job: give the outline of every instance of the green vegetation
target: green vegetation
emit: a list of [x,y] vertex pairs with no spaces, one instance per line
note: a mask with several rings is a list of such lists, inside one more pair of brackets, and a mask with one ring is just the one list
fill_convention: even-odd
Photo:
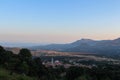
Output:
[[85,67],[80,67],[74,66],[67,68],[67,69],[62,66],[57,66],[54,68],[51,66],[46,68],[42,63],[41,59],[38,57],[33,57],[28,49],[21,49],[18,55],[14,54],[10,51],[6,51],[3,47],[0,46],[0,80],[120,80],[120,65],[116,65],[104,64],[105,63],[96,66],[94,67],[89,68]]
[[33,78],[20,74],[18,74],[14,73],[13,75],[10,75],[10,71],[6,70],[7,69],[0,68],[0,80],[35,80],[37,79]]
[[[37,80],[41,79],[41,80],[45,78],[46,78],[46,80],[50,79],[52,80],[53,77],[52,76],[47,68],[43,65],[42,64],[41,59],[39,57],[35,58],[32,58],[32,56],[29,50],[27,49],[21,49],[18,55],[14,54],[10,51],[6,51],[3,47],[0,46],[0,65],[2,68],[2,69],[10,71],[10,73],[8,73],[12,76],[14,76],[14,74],[19,74],[21,75],[20,79],[23,75],[23,79],[26,76],[36,77]],[[7,78],[7,74],[6,73],[6,78]],[[0,79],[1,80],[6,80],[4,79]],[[11,76],[8,76],[8,77],[9,78]],[[9,80],[9,79],[5,79],[8,80]],[[3,76],[5,76],[4,74]],[[23,80],[22,78],[21,80]]]

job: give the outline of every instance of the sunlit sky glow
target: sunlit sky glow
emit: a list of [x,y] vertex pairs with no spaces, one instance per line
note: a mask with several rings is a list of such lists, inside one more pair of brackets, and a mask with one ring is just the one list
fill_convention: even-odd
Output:
[[112,39],[120,37],[120,0],[0,0],[0,41],[19,42],[23,42],[42,43],[63,43],[70,42],[83,38],[88,38],[97,40],[108,39]]

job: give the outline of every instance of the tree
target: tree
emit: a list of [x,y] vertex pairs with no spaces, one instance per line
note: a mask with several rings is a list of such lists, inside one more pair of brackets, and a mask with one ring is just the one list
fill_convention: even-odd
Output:
[[27,49],[21,49],[19,54],[18,55],[21,61],[30,61],[28,60],[32,59],[32,57],[31,52]]
[[1,45],[0,48],[0,53],[4,52],[5,50]]
[[84,74],[84,69],[79,67],[71,67],[67,70],[66,75],[67,80],[74,80],[80,76]]
[[[40,58],[38,57],[36,58],[35,59],[34,57],[32,66],[34,69],[35,73],[37,73],[37,76],[40,77],[44,75],[45,75],[46,71],[45,72],[45,67],[43,66]],[[33,71],[32,70],[32,72],[33,72]]]
[[17,66],[18,73],[24,74],[28,74],[29,70],[29,66],[25,61],[21,63],[20,63],[18,67]]
[[5,51],[3,47],[1,45],[0,47],[0,64],[3,64],[4,63],[4,59]]
[[13,52],[9,51],[7,51],[2,47],[0,45],[0,62],[2,65],[6,65],[6,67],[12,58]]
[[13,54],[14,56],[13,52],[9,51],[5,51],[3,57],[5,67],[8,68],[9,66],[10,63],[11,65],[11,61],[13,58]]

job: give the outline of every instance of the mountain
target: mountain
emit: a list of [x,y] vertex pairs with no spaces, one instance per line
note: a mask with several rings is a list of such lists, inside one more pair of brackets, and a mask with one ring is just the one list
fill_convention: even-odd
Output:
[[120,38],[116,38],[118,39],[110,40],[102,40],[98,41],[89,39],[84,39],[78,40],[74,42],[67,44],[52,44],[44,46],[37,46],[30,48],[32,49],[36,49],[51,50],[61,51],[68,52],[84,52],[91,53],[106,54],[120,54]]

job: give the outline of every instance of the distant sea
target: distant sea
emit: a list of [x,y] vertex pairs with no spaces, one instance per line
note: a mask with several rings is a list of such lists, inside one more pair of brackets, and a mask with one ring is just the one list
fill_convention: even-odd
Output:
[[23,48],[27,47],[25,48],[35,46],[45,45],[47,44],[35,43],[30,43],[18,42],[0,42],[0,45],[6,47],[19,47]]

